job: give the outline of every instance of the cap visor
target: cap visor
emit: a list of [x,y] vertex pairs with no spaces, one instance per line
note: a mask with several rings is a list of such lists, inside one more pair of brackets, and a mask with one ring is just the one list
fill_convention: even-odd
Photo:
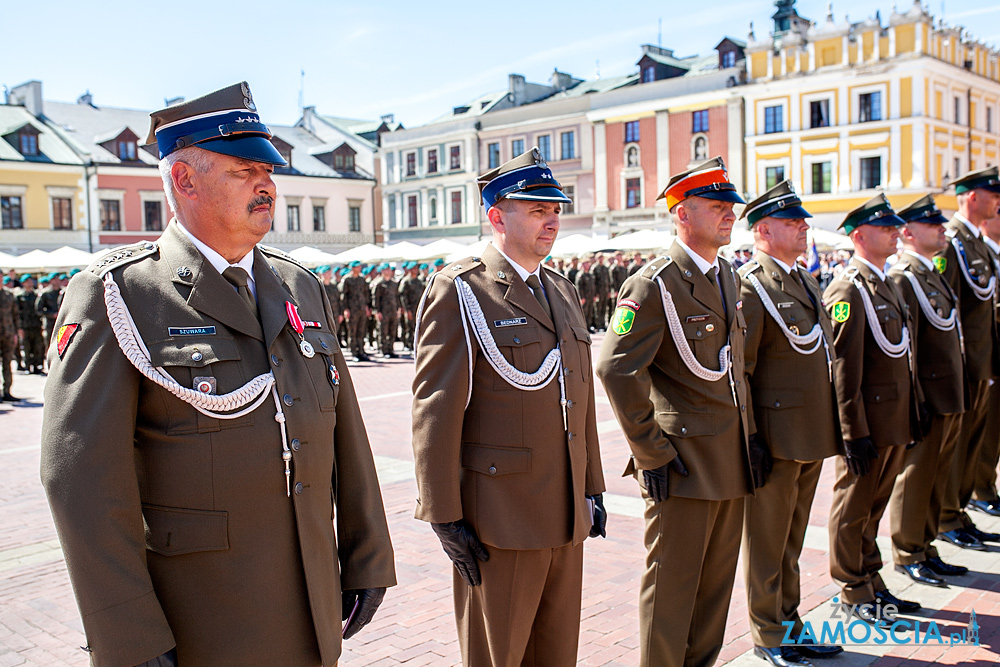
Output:
[[884,216],[866,223],[865,224],[876,226],[901,226],[906,224],[906,221],[899,217],[898,215],[892,214],[893,215]]
[[949,220],[939,213],[937,213],[910,220],[906,220],[907,223],[911,222],[927,224],[945,224]]
[[701,193],[692,196],[715,200],[730,202],[736,204],[747,204],[735,191],[729,190],[719,190],[717,191],[710,191]]
[[278,166],[284,166],[288,164],[269,140],[262,136],[222,138],[195,144],[200,148],[210,151],[247,160],[266,163]]
[[563,193],[560,189],[552,187],[540,187],[525,191],[514,192],[506,196],[505,199],[510,199],[534,201],[548,201],[566,203],[572,203],[572,200]]
[[768,217],[771,217],[785,219],[804,219],[814,217],[801,206],[795,205],[797,206],[787,207],[770,213]]

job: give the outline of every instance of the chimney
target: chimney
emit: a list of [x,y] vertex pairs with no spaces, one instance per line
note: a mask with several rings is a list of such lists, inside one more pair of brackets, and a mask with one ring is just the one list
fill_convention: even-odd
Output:
[[42,82],[36,80],[32,80],[14,87],[10,90],[9,97],[9,103],[12,105],[25,107],[27,111],[37,118],[43,114],[42,87]]
[[556,69],[555,68],[551,76],[551,84],[552,88],[558,91],[564,91],[579,82],[575,79],[571,75],[561,72]]
[[85,105],[89,106],[94,107],[92,95],[88,89],[84,94],[77,98],[77,105]]
[[524,75],[514,74],[509,74],[509,98],[514,106],[519,106],[523,100],[525,96],[526,81]]
[[657,46],[646,44],[641,46],[643,54],[649,53],[669,57],[674,57],[674,51],[671,49],[664,48]]
[[389,125],[394,124],[394,114],[390,113],[391,114],[385,114],[380,117],[381,122]]
[[181,104],[185,101],[185,97],[176,97],[172,98],[166,99],[164,101],[166,107],[169,107]]

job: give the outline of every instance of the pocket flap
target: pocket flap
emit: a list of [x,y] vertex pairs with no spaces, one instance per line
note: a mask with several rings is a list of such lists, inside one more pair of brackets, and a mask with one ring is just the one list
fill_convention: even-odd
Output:
[[871,403],[879,403],[887,401],[894,401],[898,399],[898,390],[896,384],[879,384],[875,385],[866,385],[862,386],[862,392],[865,401]]
[[571,326],[577,340],[590,344],[592,343],[592,339],[590,334],[587,328],[582,326]]
[[145,526],[146,548],[154,552],[169,556],[199,552],[228,550],[228,513],[223,511],[213,511],[165,507],[144,504],[142,508]]
[[526,448],[505,448],[471,444],[463,444],[462,449],[462,467],[481,473],[493,476],[515,473],[521,473],[531,471],[531,450]]
[[304,332],[304,337],[313,347],[315,351],[323,354],[332,355],[338,347],[336,337],[331,333],[316,330],[308,327]]
[[715,431],[714,421],[711,415],[688,413],[656,412],[656,419],[667,436],[680,438],[713,435]]
[[757,394],[755,394],[755,400],[758,406],[773,409],[781,409],[793,407],[802,407],[804,404],[804,399],[803,392],[794,390],[763,389]]
[[513,326],[495,329],[491,332],[497,345],[501,347],[518,347],[539,342],[539,332],[537,327],[522,326]]
[[171,366],[202,367],[221,361],[239,360],[241,358],[234,340],[225,338],[213,338],[197,340],[167,340],[147,345],[150,354],[150,358],[154,366]]

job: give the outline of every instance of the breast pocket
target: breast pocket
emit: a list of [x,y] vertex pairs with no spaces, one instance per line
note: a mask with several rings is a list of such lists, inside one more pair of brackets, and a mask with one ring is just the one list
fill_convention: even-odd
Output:
[[339,393],[339,369],[336,368],[334,355],[338,345],[335,336],[330,333],[312,330],[305,330],[304,336],[317,354],[313,358],[305,360],[317,397],[320,410],[332,412],[336,409],[337,397]]
[[[528,373],[532,373],[538,369],[543,358],[541,351],[540,335],[537,327],[523,325],[498,328],[491,332],[500,353],[506,361],[520,371]],[[495,380],[494,389],[503,391],[515,389],[503,378],[498,375]]]
[[[241,361],[241,356],[234,340],[229,338],[215,337],[208,339],[169,339],[148,345],[151,361],[154,366],[163,368],[177,383],[186,388],[222,395],[236,390],[243,386],[247,381]],[[252,413],[230,420],[216,419],[203,414],[187,403],[168,392],[164,402],[168,416],[167,435],[214,432],[224,429],[248,427],[253,425]]]
[[592,365],[592,339],[587,327],[573,325],[572,329],[576,340],[580,355],[580,359],[582,367],[580,370],[582,379],[585,383],[589,381]]
[[710,369],[715,370],[719,368],[718,352],[725,343],[727,338],[723,335],[726,323],[714,313],[709,315],[701,315],[687,318],[682,321],[683,330],[689,346],[693,352],[699,363]]

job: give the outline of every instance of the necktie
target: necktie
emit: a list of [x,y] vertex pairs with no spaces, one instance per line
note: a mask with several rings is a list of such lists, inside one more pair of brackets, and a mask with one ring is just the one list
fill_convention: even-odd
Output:
[[708,279],[716,289],[723,307],[723,311],[728,316],[723,290],[722,292],[721,285],[717,279],[717,268],[713,266],[705,274]]
[[229,266],[222,274],[224,278],[234,286],[242,299],[247,305],[256,318],[259,320],[259,314],[256,301],[249,289],[248,284],[249,277],[247,273],[243,268],[235,266]]
[[796,267],[792,269],[792,274],[796,280],[806,293],[814,307],[816,310],[816,302],[810,290],[806,287],[805,282],[801,274],[801,269]]
[[525,282],[532,291],[535,298],[546,314],[552,321],[552,313],[550,305],[542,289],[538,276],[534,274],[530,274]]

